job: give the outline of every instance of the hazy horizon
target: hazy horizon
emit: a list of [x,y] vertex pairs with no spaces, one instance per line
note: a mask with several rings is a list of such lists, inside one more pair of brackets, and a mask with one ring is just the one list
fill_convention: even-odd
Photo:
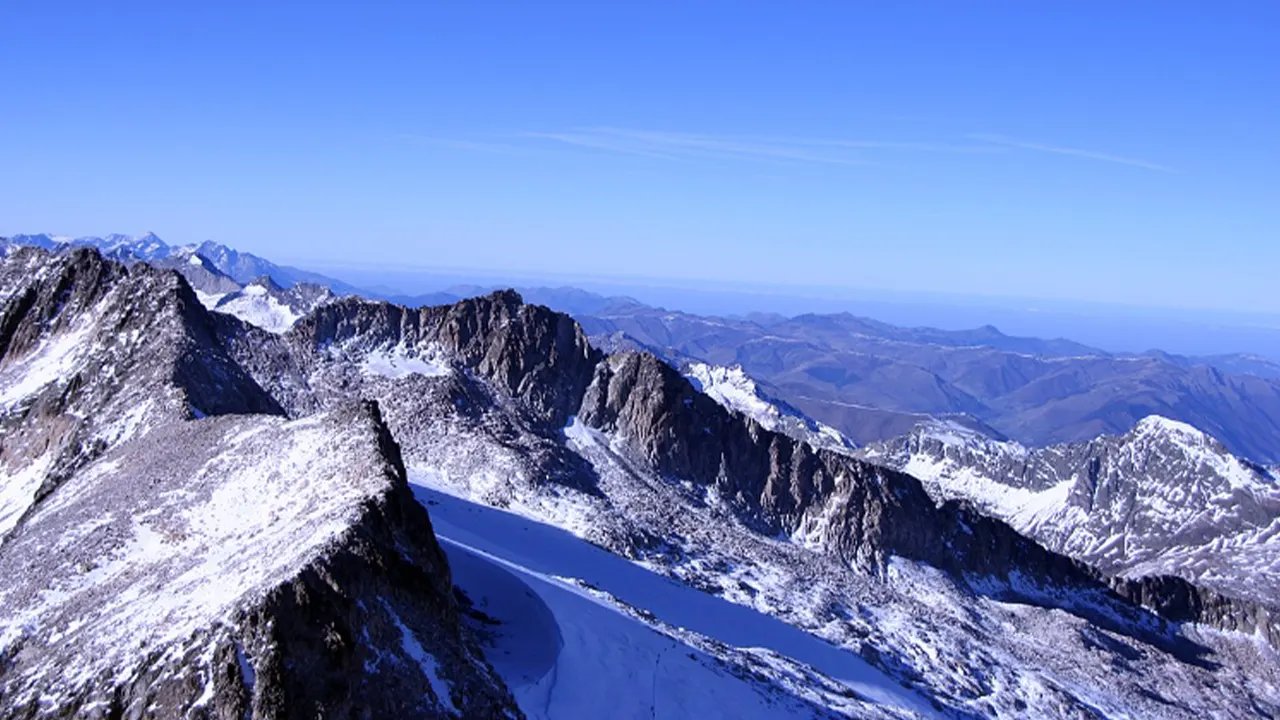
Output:
[[[561,273],[511,272],[481,268],[390,267],[379,263],[316,263],[259,252],[253,252],[271,262],[319,273],[377,295],[410,297],[477,287],[548,288],[575,288],[605,296],[629,297],[655,307],[701,315],[744,316],[756,313],[790,316],[812,313],[848,313],[899,326],[965,330],[991,325],[1007,335],[1071,340],[1111,353],[1141,353],[1159,351],[1192,356],[1240,354],[1255,355],[1280,363],[1280,314],[1114,303],[1097,301],[872,288],[810,286],[616,275],[608,276]],[[59,237],[101,237],[113,233],[47,233]],[[173,246],[197,244],[193,241],[173,241],[159,232],[154,235]],[[229,247],[245,253],[247,249],[230,243]]]

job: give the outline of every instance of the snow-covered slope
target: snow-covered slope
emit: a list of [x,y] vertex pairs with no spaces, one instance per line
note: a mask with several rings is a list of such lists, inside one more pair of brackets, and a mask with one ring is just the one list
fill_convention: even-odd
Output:
[[[432,512],[433,524],[449,555],[456,582],[482,614],[480,628],[489,632],[488,654],[530,718],[612,717],[617,718],[804,718],[844,716],[893,717],[935,714],[928,702],[851,652],[840,650],[773,617],[698,590],[641,567],[558,528],[464,500],[422,484],[415,491]],[[824,686],[815,694],[790,686],[789,673],[821,675]]]
[[1077,444],[1032,450],[1015,443],[994,441],[952,424],[924,424],[906,438],[866,449],[867,456],[919,477],[937,499],[965,499],[1053,548],[1108,571],[1131,577],[1176,575],[1228,593],[1280,604],[1280,483],[1272,472],[1235,457],[1208,435],[1187,424],[1152,415],[1138,423],[1129,434]]
[[726,367],[697,362],[686,364],[683,374],[700,390],[728,409],[748,416],[768,429],[808,442],[814,446],[840,451],[851,450],[856,446],[836,429],[816,421],[767,393],[739,366]]
[[[290,422],[263,416],[233,416],[165,425],[117,448],[71,477],[24,519],[21,530],[1,545],[0,638],[0,711],[7,716],[133,716],[277,717],[304,706],[323,714],[346,715],[357,708],[383,716],[456,716],[464,706],[491,718],[513,710],[506,693],[453,615],[447,569],[420,509],[415,516],[401,470],[385,452],[384,429],[366,409],[354,408]],[[399,576],[380,570],[390,560],[402,564]],[[351,694],[329,691],[337,679]]]
[[4,328],[0,349],[0,538],[10,531],[35,501],[86,463],[150,425],[181,420],[195,413],[279,412],[278,406],[219,348],[208,344],[208,315],[178,276],[140,264],[129,267],[107,261],[92,250],[55,254],[24,247],[0,261],[0,327]]
[[[438,438],[438,445],[420,446],[407,458],[419,468],[412,474],[452,557],[451,538],[544,576],[577,578],[654,626],[685,628],[675,636],[724,664],[745,667],[775,691],[855,717],[912,710],[911,695],[901,696],[904,684],[940,704],[943,717],[1072,717],[1089,709],[1104,716],[1195,717],[1189,708],[1220,709],[1255,702],[1274,709],[1279,698],[1262,689],[1279,680],[1270,648],[1204,630],[1184,628],[1185,637],[1138,618],[1105,620],[1103,612],[1048,610],[1003,591],[977,592],[925,564],[897,559],[879,576],[866,576],[803,539],[765,537],[745,526],[733,515],[731,500],[696,486],[658,478],[629,454],[628,443],[573,421],[565,431],[571,448],[590,463],[597,482],[589,492],[542,484],[520,454],[475,432],[461,419],[442,419],[421,430]],[[630,674],[612,693],[619,716],[648,717],[652,671],[632,672],[613,649],[607,660]],[[549,677],[529,670],[525,686],[517,676],[506,676],[526,712],[535,716]],[[1211,656],[1225,665],[1212,670],[1177,657]],[[802,632],[771,632],[763,614]],[[656,573],[684,584],[677,590],[644,573]],[[1062,604],[1050,591],[1038,603]],[[576,548],[566,533],[591,543]],[[602,560],[601,546],[615,553],[614,559]],[[535,522],[521,524],[510,512]]]

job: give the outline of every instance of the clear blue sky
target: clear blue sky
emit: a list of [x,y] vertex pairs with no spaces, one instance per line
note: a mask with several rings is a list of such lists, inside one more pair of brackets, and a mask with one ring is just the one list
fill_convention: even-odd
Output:
[[399,5],[17,2],[0,7],[0,233],[47,231],[74,235],[153,230],[175,243],[211,239],[297,263],[349,263],[955,292],[1280,312],[1280,2],[853,3],[404,3]]

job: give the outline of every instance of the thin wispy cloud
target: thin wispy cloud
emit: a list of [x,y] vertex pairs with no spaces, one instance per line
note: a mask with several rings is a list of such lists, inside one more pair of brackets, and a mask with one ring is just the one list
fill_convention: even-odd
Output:
[[559,131],[527,131],[488,140],[453,139],[411,135],[404,136],[416,143],[457,150],[496,153],[525,153],[557,146],[601,153],[667,160],[731,160],[749,162],[773,162],[857,166],[885,165],[891,162],[895,154],[922,153],[965,155],[1000,154],[1023,151],[1065,156],[1165,173],[1177,172],[1173,168],[1151,161],[1088,149],[1027,141],[996,134],[969,134],[963,142],[724,135],[663,131],[610,127],[585,127]]
[[842,148],[832,145],[824,146],[814,142],[804,143],[784,140],[614,128],[586,128],[563,132],[532,132],[523,134],[527,138],[555,142],[595,150],[624,154],[673,159],[686,158],[709,158],[788,161],[825,164],[854,165],[872,164],[869,160],[848,151],[856,148]]
[[1087,149],[1032,142],[991,134],[977,134],[969,136],[974,140],[1000,146],[1018,149],[1080,158],[1128,166],[1157,172],[1168,173],[1177,172],[1173,168],[1150,161]]
[[454,150],[502,154],[519,153],[527,153],[530,149],[514,143],[493,141],[451,138],[404,133],[398,136],[400,140],[416,145]]

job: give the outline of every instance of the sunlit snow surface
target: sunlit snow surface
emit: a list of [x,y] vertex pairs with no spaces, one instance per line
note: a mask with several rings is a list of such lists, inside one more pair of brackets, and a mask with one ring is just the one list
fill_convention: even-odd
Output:
[[751,673],[763,671],[779,677],[799,672],[823,675],[836,695],[842,685],[850,695],[871,699],[886,715],[934,715],[926,701],[856,656],[770,616],[674,581],[593,545],[561,529],[461,499],[419,483],[414,490],[428,508],[437,533],[449,555],[456,582],[481,611],[503,623],[492,631],[491,660],[516,694],[523,710],[533,718],[613,717],[618,718],[734,718],[813,717],[826,711]]
[[82,320],[72,328],[62,333],[46,336],[34,350],[4,368],[4,379],[0,381],[0,410],[10,411],[13,405],[53,383],[67,380],[84,358],[93,351],[88,341],[97,328],[90,320]]
[[283,333],[292,327],[303,315],[271,294],[262,285],[246,285],[240,292],[221,297],[213,310],[233,315],[248,323],[274,333]]

